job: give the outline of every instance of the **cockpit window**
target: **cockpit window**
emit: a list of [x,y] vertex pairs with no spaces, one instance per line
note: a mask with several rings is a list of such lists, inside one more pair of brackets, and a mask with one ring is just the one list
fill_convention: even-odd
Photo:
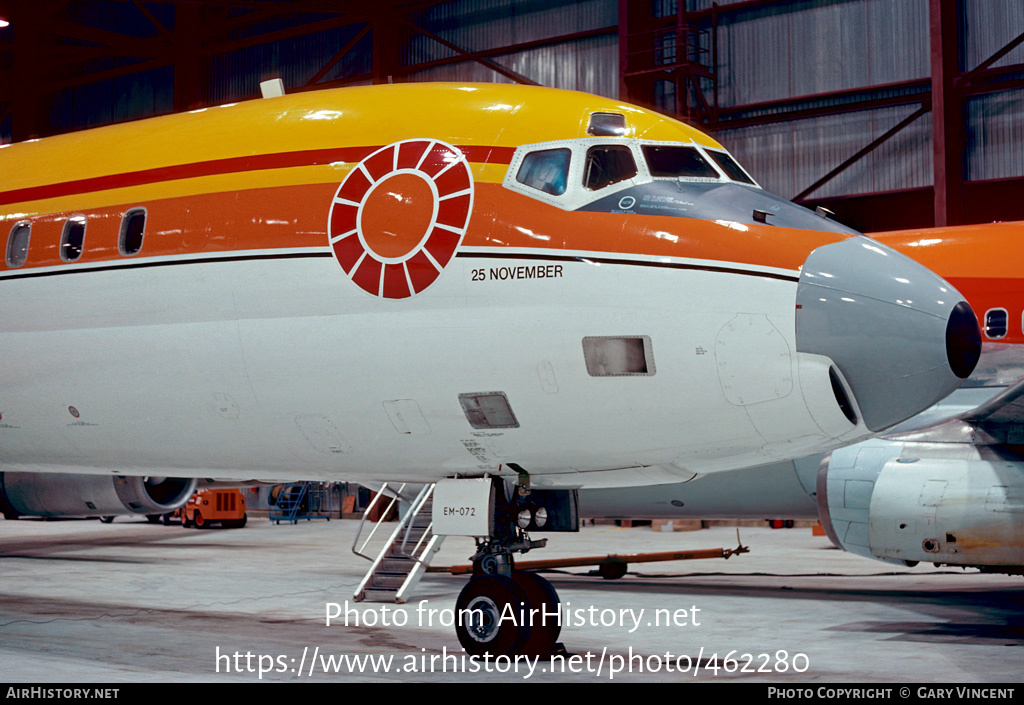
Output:
[[596,190],[633,177],[637,175],[637,167],[631,150],[623,145],[598,145],[590,148],[587,152],[584,171],[583,184],[587,189]]
[[548,194],[557,196],[565,193],[571,153],[570,149],[561,148],[531,152],[524,157],[515,179],[520,183]]
[[675,177],[720,178],[718,173],[703,155],[694,148],[688,147],[653,145],[643,145],[642,149],[651,175],[657,177]]
[[730,179],[743,183],[753,184],[754,182],[731,156],[726,153],[708,150],[708,153],[722,169]]
[[623,136],[627,134],[627,130],[624,115],[615,113],[592,113],[588,126],[588,134],[599,137],[618,136]]

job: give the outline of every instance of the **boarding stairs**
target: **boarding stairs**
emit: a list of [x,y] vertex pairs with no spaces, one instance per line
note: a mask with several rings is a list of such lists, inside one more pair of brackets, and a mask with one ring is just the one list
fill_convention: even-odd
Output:
[[306,482],[299,482],[284,485],[278,495],[276,504],[270,509],[269,519],[278,525],[283,521],[294,524],[301,520],[323,519],[330,520],[329,503],[329,495],[322,483]]
[[[410,499],[417,486],[404,484],[391,488],[385,483],[365,511],[352,548],[355,554],[372,562],[371,566],[354,593],[354,601],[405,603],[439,550],[444,538],[432,532],[432,509],[434,484],[425,485]],[[388,536],[374,558],[368,548],[396,503],[409,506],[395,528],[389,532],[385,529],[379,533]],[[367,522],[377,502],[387,498],[390,494],[390,502],[365,540],[359,543]]]

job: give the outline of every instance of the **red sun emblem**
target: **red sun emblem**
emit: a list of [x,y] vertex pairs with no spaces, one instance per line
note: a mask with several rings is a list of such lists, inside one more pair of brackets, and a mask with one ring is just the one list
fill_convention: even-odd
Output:
[[336,259],[354,283],[370,294],[391,299],[405,298],[422,292],[435,281],[452,258],[466,231],[472,210],[473,180],[466,157],[456,148],[440,141],[418,139],[399,142],[381,148],[357,164],[341,184],[334,197],[329,216],[329,238]]

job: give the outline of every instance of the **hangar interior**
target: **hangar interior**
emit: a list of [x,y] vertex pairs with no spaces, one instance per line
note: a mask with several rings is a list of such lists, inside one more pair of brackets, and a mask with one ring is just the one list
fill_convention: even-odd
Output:
[[1024,15],[1019,0],[392,0],[373,3],[323,0],[40,0],[30,3],[2,0],[0,10],[0,144],[258,97],[260,81],[280,76],[288,92],[362,84],[413,81],[488,81],[525,83],[579,90],[650,106],[699,126],[725,144],[767,189],[805,205],[830,208],[839,220],[864,232],[1024,219],[1024,122],[1019,118],[1024,91]]

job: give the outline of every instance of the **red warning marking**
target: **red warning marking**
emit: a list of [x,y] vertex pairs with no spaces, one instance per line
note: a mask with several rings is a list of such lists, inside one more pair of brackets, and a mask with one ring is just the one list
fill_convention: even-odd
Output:
[[392,299],[406,298],[421,293],[437,280],[445,266],[450,262],[465,234],[472,212],[474,186],[471,171],[463,153],[455,147],[435,140],[417,139],[387,145],[368,156],[353,169],[338,188],[328,216],[328,232],[335,258],[354,283],[370,294]]

